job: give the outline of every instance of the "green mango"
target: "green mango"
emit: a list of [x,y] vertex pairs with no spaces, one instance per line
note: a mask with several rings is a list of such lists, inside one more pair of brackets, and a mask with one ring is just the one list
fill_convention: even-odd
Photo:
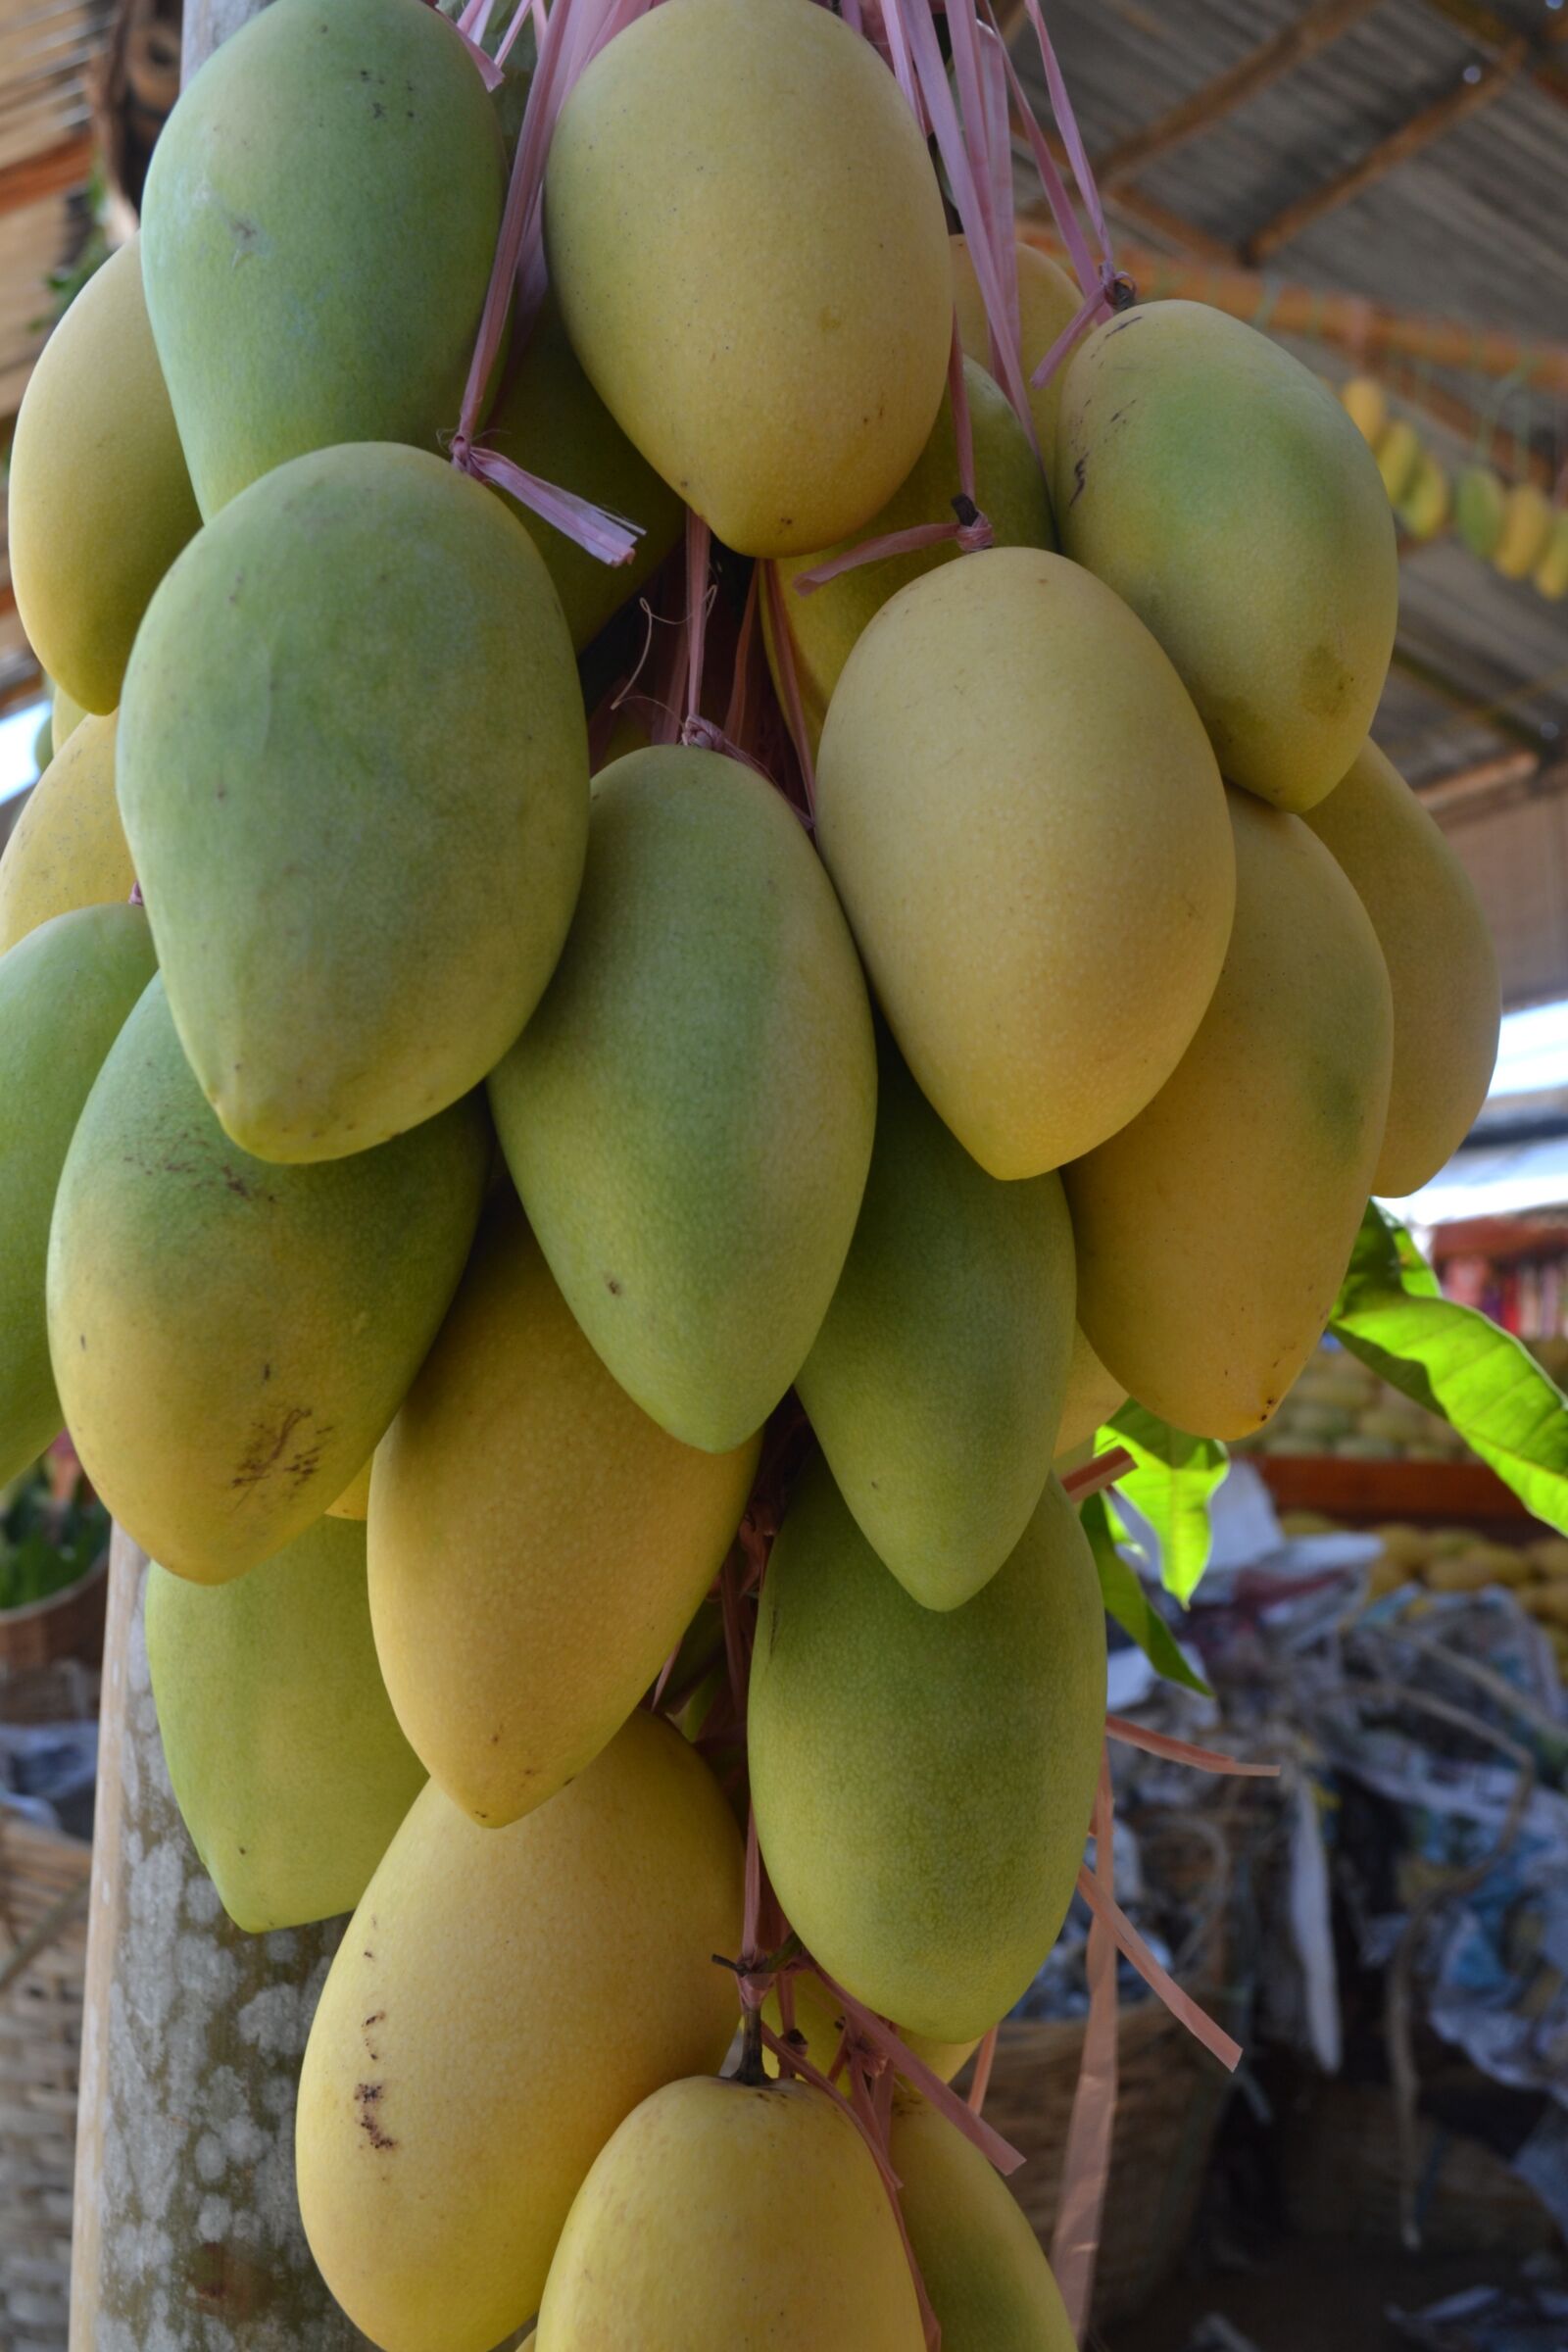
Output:
[[119,798],[182,1045],[225,1130],[241,1148],[270,1161],[311,1161],[365,1150],[430,1117],[481,1081],[528,1018],[564,942],[581,875],[589,804],[586,725],[569,639],[550,578],[526,532],[488,490],[426,454],[385,443],[340,447],[296,460],[236,499],[183,553],[153,599],[126,675],[118,757]]
[[[776,569],[805,718],[814,751],[834,689],[856,643],[876,614],[904,586],[960,554],[956,540],[858,566],[804,596],[794,587],[798,578],[861,540],[952,518],[959,480],[951,393],[946,395],[923,453],[900,489],[860,532],[829,549],[777,561]],[[974,450],[977,502],[993,527],[995,545],[1054,549],[1056,544],[1048,484],[1039,460],[1009,402],[983,368],[966,358],[963,365]],[[765,642],[776,682],[781,675],[770,604],[765,598],[761,606]]]
[[514,354],[507,382],[484,429],[484,444],[555,486],[575,492],[605,510],[643,526],[632,560],[624,565],[606,564],[525,508],[514,507],[539,548],[562,601],[574,646],[580,653],[650,577],[683,534],[685,506],[626,438],[585,376],[572,351],[553,297],[547,296],[523,352]]
[[505,142],[482,79],[452,24],[418,0],[274,0],[213,54],[182,93],[158,141],[143,200],[143,264],[148,313],[200,509],[209,517],[256,479],[293,457],[343,442],[393,440],[433,447],[440,430],[456,426],[500,228]]
[[367,1546],[364,1524],[322,1519],[234,1585],[207,1590],[153,1565],[146,1596],[146,1642],[164,1752],[185,1826],[230,1918],[247,1933],[263,1934],[352,1911],[426,1777],[399,1727],[377,1666],[368,1598]]
[[55,684],[51,704],[51,727],[52,757],[59,752],[75,728],[87,714],[83,707],[73,698],[64,687]]
[[990,1176],[971,1158],[926,1102],[885,1033],[879,1039],[876,1133],[869,1175],[853,1243],[827,1316],[798,1378],[798,1391],[845,1499],[873,1549],[915,1599],[930,1608],[951,1609],[970,1599],[1010,1555],[1035,1510],[1049,1475],[1073,1345],[1074,1253],[1064,1195],[1054,1172],[1006,1184]]
[[45,1304],[45,1271],[50,1223],[59,1178],[79,1114],[105,1055],[156,967],[146,914],[127,905],[89,907],[60,914],[36,929],[0,957],[0,1485],[17,1475],[60,1433],[64,1419],[50,1364]]
[[783,1521],[762,1590],[748,1706],[751,1787],[763,1860],[787,1916],[817,1963],[854,1997],[922,2035],[955,2042],[985,2034],[1026,1991],[1060,1930],[1081,1863],[1102,1748],[1106,1638],[1097,1571],[1075,1512],[1054,1478],[1013,1554],[980,1593],[956,1611],[924,1610],[876,1560],[820,1460],[806,1473]]
[[457,1285],[476,1223],[490,1155],[482,1106],[471,1099],[378,1150],[316,1168],[277,1168],[245,1155],[223,1135],[182,1054],[160,978],[154,979],[127,1019],[91,1091],[65,1160],[50,1238],[47,1275],[50,1349],[67,1423],[90,1479],[130,1536],[169,1570],[202,1583],[221,1583],[273,1556],[343,1493],[389,1423],[431,1343]]
[[657,1423],[688,1444],[720,1453],[748,1439],[790,1387],[821,1326],[850,1246],[871,1153],[876,1086],[874,1038],[864,986],[846,921],[806,834],[778,793],[746,765],[705,750],[667,747],[629,753],[596,780],[583,895],[560,967],[534,1018],[489,1082],[503,1151],[546,1258],[577,1321],[610,1371]]
[[900,2182],[900,2205],[917,2265],[941,2328],[942,2352],[1075,2352],[1075,2341],[1064,2305],[1042,2245],[1013,2194],[983,2154],[957,2128],[902,2082],[896,2085],[888,2154]]
[[1473,555],[1490,562],[1502,538],[1507,510],[1504,485],[1489,466],[1474,465],[1461,469],[1455,479],[1454,504],[1456,529]]

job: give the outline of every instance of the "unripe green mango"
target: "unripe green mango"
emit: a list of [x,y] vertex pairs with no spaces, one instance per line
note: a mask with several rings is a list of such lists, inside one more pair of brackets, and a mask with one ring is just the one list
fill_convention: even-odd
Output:
[[731,548],[760,557],[831,546],[875,515],[918,461],[941,400],[952,330],[951,271],[941,195],[922,137],[892,76],[868,44],[812,0],[667,0],[607,44],[570,93],[550,146],[544,214],[551,275],[575,351],[601,397],[644,456]]
[[426,1777],[402,1734],[381,1680],[370,1630],[364,1526],[324,1518],[234,1585],[206,1590],[153,1565],[146,1596],[146,1642],[163,1746],[184,1824],[230,1918],[247,1933],[262,1934],[352,1911]]
[[1475,886],[1444,833],[1383,753],[1369,740],[1333,793],[1310,812],[1306,820],[1351,882],[1371,920],[1391,980],[1394,1023],[1393,1076],[1387,1122],[1371,1189],[1395,1197],[1413,1192],[1436,1175],[1462,1143],[1486,1098],[1496,1056],[1501,1006],[1497,957]]
[[549,576],[526,532],[494,495],[428,454],[385,443],[335,448],[294,461],[238,497],[183,553],[153,599],[127,672],[119,742],[119,794],[181,1043],[223,1127],[241,1148],[270,1161],[314,1161],[365,1150],[428,1118],[479,1083],[517,1034],[547,981],[565,934],[580,878],[588,813],[586,727],[568,634]]
[[597,778],[582,896],[558,971],[533,1020],[490,1080],[491,1104],[510,1169],[552,1271],[593,1348],[643,1411],[686,1444],[724,1453],[755,1433],[796,1377],[825,1316],[854,1230],[871,1152],[876,1088],[874,1037],[863,983],[844,916],[805,833],[781,797],[749,767],[706,750],[665,747],[630,754]]
[[57,753],[87,714],[83,708],[62,687],[56,684],[53,691],[51,710],[51,732],[53,753]]
[[900,2202],[913,2253],[941,2328],[942,2352],[1074,2352],[1075,2338],[1050,2264],[1017,2200],[978,2147],[919,2095],[901,2083],[896,2087],[888,2154],[901,2184]]
[[154,589],[200,520],[148,320],[142,283],[139,238],[131,240],[93,274],[55,328],[29,379],[17,421],[8,483],[8,542],[19,614],[38,661],[87,710],[104,714],[117,707],[133,637]]
[[[875,617],[851,654],[827,715],[817,772],[818,842],[884,1012],[917,1083],[964,1147],[994,1178],[1016,1179],[1055,1168],[1126,1123],[1167,1078],[1196,1030],[1220,970],[1233,908],[1233,864],[1220,779],[1205,733],[1167,658],[1123,602],[1072,562],[1038,550],[995,549],[939,568],[903,590]],[[1105,891],[1114,891],[1117,919],[1107,920]]]
[[1102,1365],[1080,1324],[1075,1323],[1065,1391],[1055,1437],[1056,1460],[1089,1444],[1097,1434],[1127,1401],[1127,1392]]
[[514,354],[507,381],[484,429],[484,444],[553,485],[579,494],[610,513],[643,526],[634,554],[625,565],[608,565],[524,507],[514,506],[544,560],[562,602],[573,645],[580,653],[650,577],[682,536],[685,511],[682,502],[630,443],[595,392],[572,352],[553,294],[547,294],[524,350]]
[[220,1584],[273,1556],[340,1495],[388,1424],[430,1344],[460,1276],[477,1217],[488,1158],[487,1123],[473,1099],[374,1152],[310,1169],[275,1168],[238,1151],[214,1118],[181,1053],[160,978],[154,979],[127,1019],[95,1081],[64,1162],[50,1237],[47,1274],[50,1351],[67,1423],[92,1483],[133,1539],[172,1573]]
[[1102,1749],[1105,1694],[1105,1630],[1097,1572],[1075,1512],[1053,1478],[1015,1552],[979,1594],[956,1611],[926,1611],[881,1567],[819,1460],[807,1473],[784,1519],[762,1589],[749,1700],[750,1777],[762,1856],[787,1917],[820,1966],[859,2001],[920,2034],[952,2042],[983,2034],[1014,2005],[1036,1974],[1064,1921],[1083,1853]]
[[126,902],[136,879],[116,798],[116,717],[112,715],[84,718],[62,744],[34,787],[0,856],[0,956],[52,916],[85,906]]
[[739,1526],[758,1464],[755,1438],[728,1454],[704,1453],[665,1435],[613,1381],[579,1330],[514,1200],[492,1211],[439,1337],[374,1457],[369,1521],[370,1598],[377,1646],[397,1715],[432,1774],[463,1809],[488,1825],[508,1824],[547,1800],[602,1749],[645,1693],[712,1584]]
[[45,1273],[50,1224],[59,1178],[82,1105],[119,1030],[156,968],[145,913],[127,905],[68,911],[35,929],[0,958],[0,1486],[19,1474],[58,1435],[65,1421],[50,1365],[45,1299]]
[[[894,496],[863,529],[835,547],[778,562],[777,572],[803,710],[813,747],[818,743],[829,701],[854,645],[879,610],[905,585],[960,555],[956,541],[859,565],[802,596],[794,582],[862,537],[874,537],[952,518],[959,481],[951,396],[945,395],[935,427],[914,468]],[[967,359],[963,364],[974,447],[976,500],[992,526],[997,546],[1055,547],[1048,486],[1039,460],[1005,396],[979,365]],[[761,603],[764,635],[775,683],[782,677],[768,598]]]
[[1244,323],[1197,302],[1163,301],[1128,312],[1100,327],[1070,360],[1056,436],[1056,518],[1064,550],[1123,595],[1170,655],[1208,729],[1226,778],[1288,809],[1306,808],[1332,789],[1365,738],[1388,672],[1396,616],[1399,566],[1392,513],[1373,454],[1334,394],[1291,355]]
[[742,1923],[742,1849],[738,1830],[708,1768],[669,1726],[639,1710],[592,1766],[552,1800],[507,1830],[479,1829],[432,1784],[416,1801],[361,1902],[327,1978],[304,2058],[295,2133],[300,2209],[314,2255],[339,2304],[383,2352],[488,2352],[538,2309],[558,2236],[590,2166],[624,2117],[665,2082],[719,2066],[737,2021],[734,1981],[710,1956],[738,1954]]
[[1504,485],[1490,467],[1478,465],[1462,468],[1455,480],[1455,520],[1457,530],[1472,554],[1486,561],[1494,555],[1502,537],[1506,514]]
[[1005,1185],[984,1173],[929,1106],[885,1034],[879,1039],[876,1133],[869,1175],[853,1243],[828,1313],[798,1378],[797,1388],[845,1501],[873,1549],[913,1597],[928,1608],[951,1609],[968,1600],[1008,1558],[1037,1508],[1049,1473],[1072,1347],[1075,1277],[1072,1235],[1059,1180],[1054,1173]]
[[274,0],[211,56],[182,93],[158,141],[143,199],[143,265],[148,312],[200,510],[209,517],[255,480],[293,457],[345,442],[403,441],[433,447],[439,430],[456,426],[499,232],[504,181],[503,136],[481,77],[452,24],[419,0]]
[[1395,1017],[1388,973],[1371,922],[1341,867],[1305,824],[1240,792],[1229,795],[1237,857],[1236,919],[1224,969],[1207,1014],[1176,1071],[1139,1118],[1063,1173],[1078,1250],[1079,1320],[1102,1363],[1139,1402],[1184,1431],[1239,1439],[1268,1419],[1317,1345],[1337,1295],[1378,1165],[1389,1102]]

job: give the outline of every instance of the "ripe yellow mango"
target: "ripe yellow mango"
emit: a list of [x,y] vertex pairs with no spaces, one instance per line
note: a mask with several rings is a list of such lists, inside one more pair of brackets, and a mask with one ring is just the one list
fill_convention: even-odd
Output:
[[1378,470],[1391,503],[1397,506],[1413,489],[1421,468],[1424,453],[1414,426],[1406,419],[1398,418],[1389,426],[1376,449]]
[[1065,1917],[1082,1854],[1102,1750],[1106,1642],[1098,1577],[1076,1514],[1054,1478],[1015,1552],[979,1594],[956,1611],[924,1610],[878,1562],[819,1460],[798,1488],[775,1544],[763,1589],[751,1679],[748,1739],[752,1790],[763,1859],[787,1916],[819,1965],[855,1997],[918,2034],[953,2042],[981,2034],[1010,2009],[1036,1975]]
[[924,2337],[914,2286],[887,2187],[845,2101],[803,2082],[750,2082],[708,2076],[668,2084],[632,2112],[600,2155],[576,2198],[561,2238],[538,2316],[537,2352],[604,2352],[632,2343],[667,2352],[922,2352]]
[[[1020,239],[1016,245],[1022,364],[1025,381],[1072,321],[1081,308],[1081,297],[1072,277],[1054,260],[1030,242]],[[963,349],[970,358],[989,370],[993,360],[989,322],[966,237],[956,234],[951,238],[954,301]],[[1063,359],[1044,386],[1029,388],[1029,403],[1042,458],[1048,468],[1053,465],[1057,417],[1068,360]]]
[[35,929],[0,959],[0,1486],[14,1478],[60,1433],[64,1419],[50,1364],[45,1300],[45,1275],[49,1231],[60,1175],[80,1111],[105,1056],[156,966],[146,917],[140,909],[117,905],[63,913]]
[[200,520],[147,317],[138,239],[132,239],[92,275],[48,341],[26,387],[15,429],[8,487],[8,546],[20,617],[41,664],[87,710],[102,713],[115,710],[135,631],[156,586]]
[[1504,496],[1502,527],[1492,558],[1496,569],[1506,577],[1520,580],[1530,574],[1546,552],[1553,523],[1553,510],[1542,492],[1531,482],[1512,485]]
[[840,680],[823,733],[817,779],[818,841],[885,1014],[918,1085],[968,1152],[996,1178],[1035,1176],[1075,1156],[1133,1118],[1173,1069],[1204,1011],[1223,959],[1233,905],[1232,858],[1219,775],[1203,730],[1167,658],[1120,599],[1063,557],[1028,550],[992,550],[937,569],[895,596],[860,637]]
[[363,1522],[368,1518],[371,1473],[373,1462],[373,1453],[339,1496],[328,1508],[327,1516]]
[[1382,752],[1369,740],[1335,790],[1305,819],[1350,880],[1370,917],[1390,974],[1394,1012],[1393,1079],[1387,1124],[1372,1183],[1377,1194],[1398,1196],[1412,1192],[1436,1175],[1462,1142],[1486,1097],[1495,1059],[1500,1016],[1500,985],[1495,952],[1475,887],[1444,833]]
[[1436,536],[1448,521],[1451,509],[1451,491],[1447,475],[1442,466],[1427,452],[1423,451],[1412,482],[1396,506],[1399,523],[1416,541],[1426,541]]
[[1390,414],[1387,396],[1383,386],[1374,377],[1358,376],[1348,380],[1341,386],[1339,396],[1342,404],[1371,449],[1376,453],[1389,428]]
[[1225,967],[1208,1012],[1175,1073],[1139,1118],[1063,1173],[1078,1250],[1079,1320],[1105,1367],[1144,1405],[1183,1430],[1231,1440],[1267,1421],[1316,1346],[1333,1305],[1374,1177],[1388,1111],[1394,1020],[1390,981],[1372,925],[1346,875],[1305,824],[1238,792],[1229,796],[1237,852],[1236,918]]
[[463,1809],[488,1825],[511,1823],[546,1800],[592,1760],[645,1693],[713,1581],[739,1525],[757,1467],[756,1439],[725,1454],[706,1453],[666,1436],[612,1378],[579,1330],[514,1202],[492,1213],[438,1339],[375,1456],[369,1518],[370,1598],[379,1654],[398,1717],[433,1776]]
[[844,1272],[796,1385],[841,1494],[877,1555],[918,1602],[946,1610],[969,1600],[1009,1556],[1034,1513],[1049,1474],[1072,1344],[1075,1278],[1072,1236],[1060,1182],[1054,1173],[1005,1185],[985,1174],[932,1110],[885,1035],[879,1040],[876,1136],[865,1193]]
[[1568,513],[1560,510],[1554,514],[1550,534],[1532,573],[1532,583],[1539,593],[1549,601],[1558,602],[1568,596]]
[[370,1630],[364,1527],[323,1519],[234,1585],[209,1591],[153,1565],[146,1592],[146,1640],[160,1733],[181,1817],[229,1915],[240,1928],[258,1934],[336,1916],[353,1909],[425,1779],[424,1770],[403,1737],[382,1683]]
[[31,794],[0,857],[0,955],[55,915],[86,906],[126,902],[136,878],[116,800],[116,717],[112,715],[84,718],[58,748]]
[[1127,1393],[1099,1360],[1080,1324],[1075,1322],[1066,1386],[1055,1440],[1056,1459],[1092,1442],[1096,1434],[1127,1401]]
[[1365,738],[1387,675],[1396,625],[1399,572],[1393,516],[1376,461],[1343,406],[1306,367],[1250,327],[1201,304],[1162,300],[1102,324],[1071,359],[1061,406],[1055,468],[1057,522],[1064,550],[1123,595],[1169,653],[1208,729],[1225,777],[1290,809],[1307,808],[1333,788]]
[[[818,743],[829,701],[853,647],[874,615],[903,586],[959,556],[956,541],[860,565],[803,596],[795,585],[800,577],[841,551],[840,547],[778,562],[777,571],[803,711],[813,747]],[[964,361],[974,449],[977,501],[992,526],[997,546],[1055,547],[1048,484],[1039,460],[1006,398],[981,367]],[[892,499],[861,532],[841,544],[953,518],[953,500],[959,487],[952,400],[946,394],[936,424],[917,465]],[[761,605],[764,636],[776,683],[782,677],[768,598]]]
[[781,556],[832,545],[875,515],[917,463],[941,400],[952,329],[951,274],[942,200],[923,140],[892,75],[868,44],[811,0],[667,0],[608,44],[564,107],[548,158],[545,214],[550,269],[571,342],[592,383],[634,445],[728,545],[753,556]]
[[488,1159],[488,1128],[475,1099],[375,1151],[316,1168],[282,1169],[251,1159],[227,1139],[202,1098],[173,1029],[160,977],[154,979],[124,1024],[94,1084],[65,1158],[50,1236],[47,1279],[50,1351],[67,1424],[92,1482],[130,1536],[171,1572],[220,1584],[271,1557],[326,1511],[384,1431],[431,1343],[460,1276],[477,1218]]
[[53,692],[51,710],[51,740],[52,754],[58,752],[87,713],[61,686],[55,685]]
[[591,1767],[549,1803],[506,1830],[481,1830],[431,1784],[416,1800],[361,1902],[328,1976],[304,2058],[295,2132],[300,2208],[315,2259],[348,2317],[385,2352],[488,2352],[538,2309],[556,2240],[593,2162],[625,2116],[664,2083],[720,2064],[736,2022],[734,1980],[710,1956],[739,1952],[743,1853],[738,1830],[707,1767],[670,1727],[640,1710]]
[[275,0],[214,53],[183,91],[158,142],[143,200],[143,264],[148,311],[198,501],[205,516],[285,461],[334,444],[385,440],[433,446],[439,429],[456,426],[500,225],[504,173],[503,134],[481,78],[452,24],[417,0]]
[[582,896],[558,971],[532,1021],[490,1080],[490,1098],[506,1159],[545,1255],[577,1322],[615,1379],[655,1421],[687,1444],[725,1453],[754,1434],[790,1386],[819,1330],[850,1246],[870,1157],[876,1095],[874,1039],[863,980],[840,906],[804,831],[779,795],[749,767],[705,750],[663,747],[629,755],[597,777]]
[[[806,2056],[825,2075],[831,2072],[839,2049],[846,2020],[844,2009],[813,1973],[802,1972],[792,1978],[794,2030],[804,2039]],[[952,2043],[933,2040],[899,2029],[907,2049],[944,2081],[951,2082],[971,2056],[978,2042],[973,2038]],[[771,2029],[782,2035],[784,2030],[778,1994],[775,1990],[765,1997],[761,2013]],[[764,2048],[763,2065],[770,2078],[777,2075],[777,2059]]]
[[224,1129],[244,1151],[280,1162],[316,1161],[366,1150],[425,1120],[483,1081],[532,1011],[564,939],[581,873],[589,800],[585,716],[569,639],[550,576],[524,529],[493,494],[430,454],[386,443],[332,448],[277,468],[209,522],[166,577],[149,609],[127,672],[118,756],[120,801],[182,1046]]
[[1056,2283],[1040,2242],[1013,2194],[981,2152],[956,2127],[902,2083],[895,2090],[889,2156],[901,2182],[901,2204],[910,2242],[941,2329],[942,2352],[1074,2352],[1074,2336]]

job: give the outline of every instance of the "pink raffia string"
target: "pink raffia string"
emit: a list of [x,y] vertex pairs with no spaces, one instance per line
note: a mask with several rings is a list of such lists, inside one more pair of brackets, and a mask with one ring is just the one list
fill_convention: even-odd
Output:
[[982,2115],[993,2070],[1000,2029],[994,2025],[982,2039],[977,2054],[967,2101],[971,2113]]
[[1114,1484],[1136,1466],[1132,1456],[1124,1447],[1111,1448],[1063,1476],[1061,1483],[1068,1499],[1079,1502]]
[[[1038,0],[1024,0],[1025,11],[1040,49],[1052,108],[1083,205],[1092,225],[1099,248],[1100,270],[1107,278],[1115,276],[1111,241],[1094,172],[1059,64]],[[1086,294],[1090,289],[1091,277],[1080,276]]]
[[630,561],[645,527],[602,509],[581,496],[549,483],[527,471],[498,450],[474,443],[466,452],[462,470],[506,492],[607,565],[621,566]]
[[1106,1714],[1105,1723],[1106,1737],[1160,1758],[1212,1774],[1253,1778],[1278,1778],[1282,1768],[1276,1763],[1243,1761],[1214,1750],[1151,1730],[1117,1714]]
[[[1105,1918],[1096,1909],[1091,1924],[1086,1958],[1090,2002],[1079,2073],[1070,2115],[1052,2250],[1052,2265],[1076,2340],[1082,2344],[1087,2330],[1109,2170],[1117,2089],[1118,2006],[1114,1940]],[[1103,1903],[1114,1907],[1114,1814],[1107,1755],[1102,1751],[1092,1823],[1096,1846],[1094,1883]]]
[[768,613],[781,688],[783,714],[801,771],[806,796],[808,824],[815,824],[815,771],[797,669],[794,645],[776,564],[764,560],[759,567],[764,574],[763,591],[768,601]]
[[[999,350],[1020,353],[1021,334],[1010,143],[1006,122],[1005,67],[995,51],[994,37],[982,31],[975,0],[949,0],[947,15],[961,130],[974,170],[975,226],[984,237],[1003,299],[1002,314],[990,323],[993,358]],[[1000,123],[994,109],[999,78],[1002,100]]]
[[1008,2176],[1022,2165],[1024,2157],[965,2103],[964,2098],[931,2070],[905,2043],[890,2024],[851,1996],[818,1963],[810,1963],[835,2003],[842,2008],[857,2040],[868,2046],[912,2083],[924,2098],[935,2107],[985,2154],[996,2170]]
[[1079,1868],[1078,1890],[1097,1919],[1102,1919],[1119,1948],[1170,2012],[1229,2071],[1234,2071],[1242,2056],[1241,2046],[1181,1987],[1158,1961],[1134,1927],[1086,1867]]

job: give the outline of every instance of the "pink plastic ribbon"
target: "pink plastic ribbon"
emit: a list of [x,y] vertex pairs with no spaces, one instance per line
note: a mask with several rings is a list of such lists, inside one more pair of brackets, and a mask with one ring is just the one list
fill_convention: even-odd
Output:
[[1117,1714],[1106,1714],[1105,1731],[1108,1738],[1169,1761],[1177,1762],[1206,1773],[1239,1777],[1279,1778],[1281,1767],[1276,1763],[1249,1762],[1151,1730]]
[[999,2035],[999,2027],[994,2025],[983,2037],[976,2056],[967,2102],[971,2112],[977,2115],[982,2115],[993,2070]]
[[467,447],[462,469],[503,490],[607,565],[621,566],[630,561],[645,527],[602,509],[581,496],[549,483],[527,471],[499,451],[479,443]]
[[[1098,1908],[1092,1917],[1086,1958],[1090,2004],[1063,2157],[1062,2177],[1052,2245],[1052,2266],[1077,2341],[1083,2343],[1088,2324],[1110,2163],[1117,2090],[1117,2051],[1119,2021],[1114,1941],[1106,1919]],[[1103,1904],[1114,1909],[1114,1819],[1108,1757],[1102,1752],[1092,1823],[1096,1845],[1094,1884]],[[1090,1874],[1080,1872],[1080,1886]]]
[[1061,1485],[1069,1499],[1079,1502],[1114,1484],[1135,1466],[1132,1455],[1123,1447],[1114,1447],[1062,1476]]
[[1121,1951],[1172,2014],[1229,2071],[1234,2071],[1242,2056],[1241,2046],[1181,1987],[1158,1961],[1128,1919],[1085,1866],[1078,1873],[1078,1889],[1096,1918],[1103,1921]]

